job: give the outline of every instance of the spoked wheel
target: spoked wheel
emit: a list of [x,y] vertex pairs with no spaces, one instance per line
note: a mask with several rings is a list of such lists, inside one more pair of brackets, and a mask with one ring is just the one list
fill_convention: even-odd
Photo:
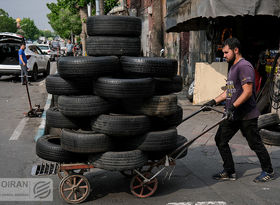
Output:
[[[143,177],[142,177],[139,175],[135,175],[132,179],[130,185],[130,189],[133,195],[134,195],[140,198],[146,198],[154,194],[157,189],[158,185],[158,181],[157,178],[153,178],[151,181],[145,182],[144,181]],[[146,177],[146,178],[150,178],[152,176],[150,172],[147,172],[142,175]]]
[[71,204],[79,203],[83,202],[88,196],[90,192],[90,185],[88,180],[85,176],[81,175],[68,175],[61,180],[59,187],[60,194],[63,199],[68,203],[73,203]]
[[65,177],[69,175],[77,174],[79,175],[83,175],[84,171],[85,170],[72,170],[66,171],[68,170],[62,170],[64,171],[59,170],[57,173],[58,176],[61,180]]

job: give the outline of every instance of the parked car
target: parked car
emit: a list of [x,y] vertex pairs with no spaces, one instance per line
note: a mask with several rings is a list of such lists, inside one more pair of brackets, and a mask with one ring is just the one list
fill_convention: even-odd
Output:
[[[18,34],[3,32],[5,33],[0,33],[0,75],[10,75],[21,76],[21,68],[19,62],[18,51],[22,42],[24,42],[24,37]],[[27,44],[25,52],[27,59],[27,66],[29,70],[29,74],[32,78],[32,80],[36,81],[39,73],[43,73],[46,77],[50,71],[50,60],[49,56],[43,53],[40,48],[33,44]]]
[[48,55],[50,57],[50,61],[54,61],[55,59],[56,56],[57,58],[57,52],[53,51],[50,47],[49,45],[45,44],[37,44],[37,46],[41,49],[43,53]]

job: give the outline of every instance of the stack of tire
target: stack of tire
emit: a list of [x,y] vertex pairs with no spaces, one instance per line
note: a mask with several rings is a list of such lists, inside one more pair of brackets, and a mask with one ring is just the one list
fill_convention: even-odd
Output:
[[[182,90],[182,77],[176,76],[177,70],[177,61],[163,58],[153,58],[139,57],[141,45],[140,39],[141,31],[141,20],[135,17],[113,16],[96,16],[88,18],[87,23],[88,36],[87,41],[87,57],[63,57],[58,62],[58,74],[51,75],[45,80],[48,93],[58,96],[58,106],[50,108],[47,112],[46,121],[48,126],[62,129],[62,137],[44,136],[37,141],[36,151],[38,156],[47,160],[62,162],[89,161],[99,168],[115,171],[128,170],[143,166],[149,160],[159,159],[179,146],[186,142],[186,138],[177,134],[176,126],[182,122],[182,108],[177,105],[177,97],[174,93]],[[181,157],[187,155],[186,150]],[[54,138],[56,142],[52,143]]]
[[264,144],[271,145],[280,146],[280,124],[279,115],[276,113],[270,113],[262,115],[261,115],[258,120],[258,127],[260,130],[260,135]]

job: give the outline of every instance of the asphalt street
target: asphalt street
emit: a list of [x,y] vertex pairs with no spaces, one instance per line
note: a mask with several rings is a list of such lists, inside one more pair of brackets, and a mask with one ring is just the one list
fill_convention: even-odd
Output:
[[[130,192],[129,185],[131,180],[126,178],[117,172],[108,172],[103,170],[95,169],[88,173],[86,175],[91,183],[92,191],[88,200],[82,204],[111,205],[133,204],[162,205],[254,205],[275,205],[280,204],[280,180],[279,176],[280,170],[280,147],[267,146],[269,151],[276,174],[276,179],[267,183],[256,184],[252,181],[261,171],[259,163],[255,155],[249,148],[245,139],[238,133],[231,142],[231,147],[236,165],[238,181],[232,181],[218,182],[210,178],[215,173],[222,169],[222,162],[216,147],[213,137],[217,128],[215,128],[194,143],[189,149],[188,155],[184,158],[176,162],[175,168],[171,177],[165,179],[165,172],[158,177],[159,185],[155,194],[148,198],[142,199],[134,197]],[[29,109],[25,87],[21,85],[19,80],[12,77],[4,77],[0,77],[0,166],[1,170],[0,178],[30,178],[32,165],[43,161],[35,155],[35,145],[34,138],[41,122],[41,118],[25,118],[23,113],[28,111]],[[212,111],[213,112],[204,112],[188,120],[184,123],[178,126],[178,133],[190,140],[202,131],[220,119],[221,115]],[[38,81],[33,83],[30,87],[30,93],[33,104],[39,104],[44,107],[47,97],[44,78],[40,77]],[[53,202],[4,202],[0,200],[0,204],[66,204],[60,197],[58,193],[59,178],[56,176],[44,176],[53,180]],[[192,106],[182,95],[179,95],[179,104],[184,108],[184,117],[200,108],[196,106]],[[52,71],[55,71],[55,64],[52,64]],[[222,106],[217,108],[222,110]]]

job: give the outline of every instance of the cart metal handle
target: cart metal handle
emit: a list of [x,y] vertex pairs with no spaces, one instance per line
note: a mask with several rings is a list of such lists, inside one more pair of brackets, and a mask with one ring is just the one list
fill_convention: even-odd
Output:
[[[204,131],[199,134],[194,138],[190,141],[186,142],[172,152],[168,155],[168,158],[172,158],[172,156],[180,151],[181,151],[176,157],[175,159],[177,159],[184,151],[187,148],[194,142],[199,138],[209,131],[216,127],[218,125],[226,119],[227,119],[227,115],[225,113],[214,108],[209,106],[203,106],[197,111],[191,114],[184,119],[183,119],[182,123],[183,122],[189,119],[199,113],[205,109],[210,109],[219,113],[223,114],[223,115],[222,119],[217,122]],[[163,158],[156,163],[155,162],[155,166],[162,165],[165,160],[165,158]]]
[[191,114],[185,118],[183,119],[181,123],[185,122],[187,120],[196,115],[202,111],[206,109],[210,109],[219,113],[224,114],[225,114],[225,113],[212,107],[208,106],[204,106],[202,107],[197,111]]

